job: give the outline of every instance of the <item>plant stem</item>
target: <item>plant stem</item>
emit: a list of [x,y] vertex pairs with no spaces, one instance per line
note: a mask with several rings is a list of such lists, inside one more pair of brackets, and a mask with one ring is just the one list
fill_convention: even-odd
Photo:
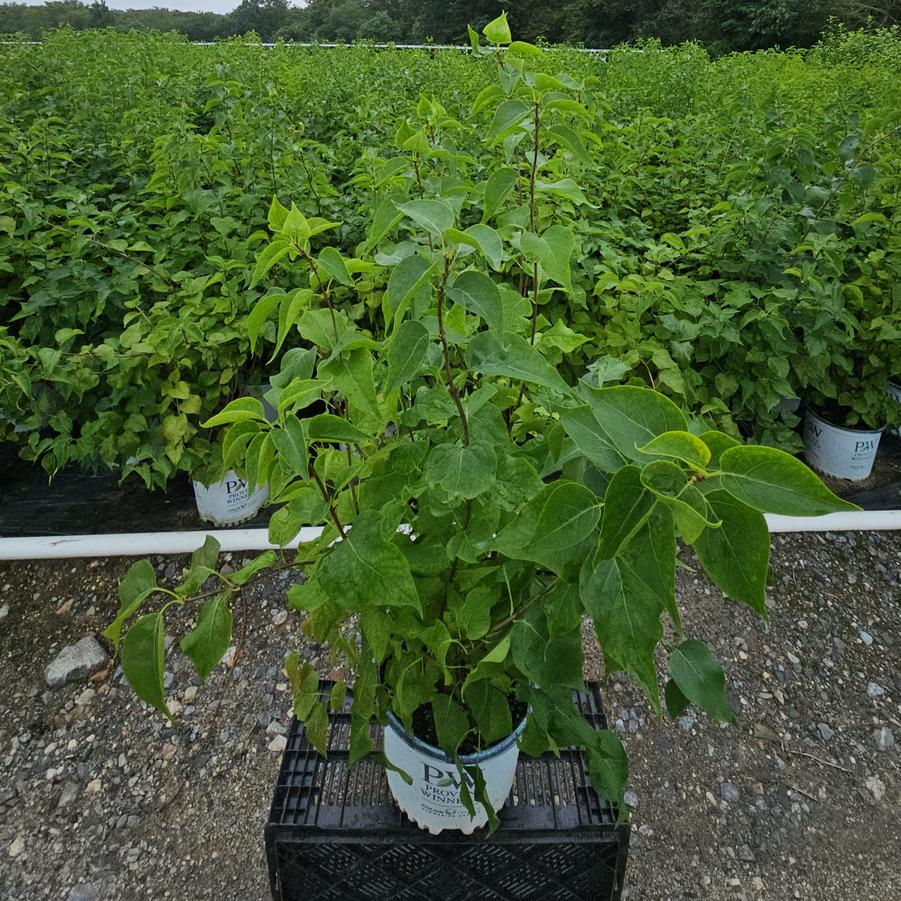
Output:
[[327,489],[316,470],[314,465],[310,462],[309,467],[309,472],[319,489],[322,496],[328,507],[329,513],[342,539],[346,539],[346,533],[342,524],[332,503],[332,499],[328,493]]
[[454,381],[453,372],[450,356],[450,350],[445,328],[443,312],[446,286],[449,274],[450,258],[446,253],[443,277],[438,287],[437,304],[437,317],[439,334],[443,350],[447,385],[458,412],[463,432],[463,441],[465,447],[470,445],[470,436],[468,420],[460,396],[459,391]]

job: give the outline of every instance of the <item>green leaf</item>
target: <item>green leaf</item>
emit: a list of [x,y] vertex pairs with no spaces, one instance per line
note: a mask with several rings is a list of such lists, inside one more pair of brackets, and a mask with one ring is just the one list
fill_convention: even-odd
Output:
[[241,586],[245,584],[258,572],[273,565],[276,561],[276,556],[274,551],[268,550],[259,555],[229,577],[229,581],[234,585]]
[[506,698],[502,692],[492,686],[489,680],[481,680],[468,686],[464,694],[464,700],[470,711],[481,740],[480,746],[484,748],[509,736],[513,730],[511,711]]
[[311,486],[304,486],[301,496],[295,496],[289,503],[275,511],[270,518],[268,528],[269,543],[283,547],[287,546],[299,533],[304,526],[322,524],[327,514],[327,507],[319,491]]
[[610,670],[625,670],[636,676],[655,707],[659,709],[659,691],[653,653],[662,635],[661,613],[665,610],[675,611],[675,543],[669,515],[654,514],[612,560],[586,561],[580,577],[580,591],[585,608],[593,620],[604,655]]
[[293,244],[289,241],[282,238],[274,238],[262,251],[258,257],[251,280],[250,288],[255,287],[281,259],[294,250]]
[[721,456],[720,467],[723,472],[722,487],[740,501],[760,511],[792,516],[815,516],[846,510],[856,510],[860,508],[835,496],[809,468],[786,452],[767,447],[738,446],[727,450]]
[[220,546],[219,542],[209,534],[204,540],[204,544],[193,552],[190,567],[182,583],[176,590],[179,595],[187,597],[197,592],[216,568]]
[[646,489],[641,480],[641,472],[637,466],[629,465],[623,467],[612,476],[605,493],[598,551],[598,558],[603,559],[612,559],[622,547],[644,524],[652,513],[656,502],[652,493]]
[[572,290],[571,258],[575,247],[575,240],[571,229],[555,223],[540,236],[528,231],[523,233],[521,240],[521,249],[527,260],[538,262],[544,274],[568,290]]
[[502,12],[498,17],[491,21],[484,27],[482,32],[488,41],[495,44],[508,44],[512,41],[512,37],[509,25],[507,21],[507,16],[506,12]]
[[596,527],[600,514],[600,507],[596,495],[583,484],[567,480],[559,480],[548,485],[526,505],[512,521],[498,533],[492,546],[501,553],[513,559],[531,560],[546,566],[556,572],[580,546]]
[[232,401],[218,413],[201,424],[201,428],[212,428],[226,424],[254,420],[262,422],[266,421],[262,403],[256,397],[241,397]]
[[409,320],[402,323],[395,331],[389,343],[387,352],[388,368],[385,391],[389,393],[408,383],[419,373],[427,357],[430,340],[429,332],[421,322]]
[[454,609],[460,627],[467,638],[474,641],[484,637],[489,630],[491,622],[490,613],[492,607],[497,599],[497,593],[485,586],[477,586],[468,592],[464,602]]
[[732,447],[741,446],[741,442],[722,432],[716,431],[709,431],[703,433],[700,437],[711,452],[711,457],[708,464],[710,468],[715,468],[719,467],[722,453]]
[[428,483],[439,485],[453,498],[459,497],[470,499],[477,497],[490,489],[496,480],[497,464],[497,457],[493,448],[487,443],[477,442],[469,446],[464,446],[448,443],[438,445],[432,449],[426,462],[425,475]]
[[543,612],[530,612],[528,617],[515,623],[511,632],[511,653],[516,666],[530,682],[542,686],[564,687],[575,689],[583,688],[581,635],[578,629],[566,634],[549,636]]
[[354,287],[354,281],[347,269],[344,259],[339,251],[335,248],[331,246],[327,246],[321,251],[318,259],[318,263],[320,270],[324,269],[326,273],[341,284],[350,287]]
[[503,245],[500,235],[495,229],[485,224],[477,223],[467,228],[463,234],[475,243],[491,267],[499,272],[502,268],[504,260]]
[[586,390],[585,397],[608,442],[627,459],[642,463],[649,462],[653,458],[635,449],[645,445],[659,435],[669,431],[685,431],[687,425],[684,415],[674,403],[662,395],[650,389],[625,385]]
[[167,707],[164,694],[164,641],[165,625],[162,611],[142,616],[127,632],[122,643],[121,656],[121,664],[126,678],[130,686],[141,699],[161,712],[171,719],[171,715]]
[[588,202],[581,189],[574,179],[570,178],[565,178],[552,182],[536,181],[536,191],[542,193],[549,193],[571,201],[577,204],[585,204],[592,206]]
[[563,410],[560,415],[560,422],[567,435],[572,438],[578,450],[591,463],[603,472],[616,473],[623,465],[625,457],[618,451],[589,405],[582,405],[578,407]]
[[705,710],[711,718],[726,722],[735,722],[735,717],[725,687],[726,679],[721,665],[702,641],[690,640],[685,641],[672,651],[669,658],[670,670],[673,680],[685,698]]
[[693,467],[703,469],[711,460],[711,450],[700,438],[688,432],[682,431],[667,431],[656,437],[642,447],[636,449],[650,456],[658,456],[671,457],[682,461]]
[[391,270],[386,291],[386,297],[392,312],[391,319],[396,329],[413,299],[420,290],[427,290],[428,282],[435,265],[416,253],[403,259]]
[[711,580],[727,595],[750,606],[766,621],[765,590],[770,550],[770,534],[763,514],[739,501],[723,489],[707,493],[706,499],[712,510],[722,523],[719,529],[704,531],[694,545],[694,550]]
[[149,561],[145,559],[133,564],[118,585],[119,608],[116,616],[112,623],[102,632],[103,636],[107,638],[118,648],[123,624],[138,610],[145,599],[157,589],[156,576],[155,570]]
[[493,215],[516,184],[519,178],[518,174],[513,168],[504,167],[495,170],[491,173],[486,182],[483,209],[483,221],[488,219]]
[[477,372],[507,377],[540,385],[562,393],[571,391],[557,371],[525,338],[511,333],[499,334],[494,331],[485,331],[475,336],[467,347],[466,358],[469,368]]
[[546,133],[548,138],[562,145],[572,152],[577,159],[586,164],[591,164],[591,158],[583,142],[576,132],[567,126],[563,125],[558,125],[548,129]]
[[204,680],[220,661],[228,649],[231,640],[233,620],[228,604],[228,593],[223,593],[204,603],[200,611],[196,627],[183,638],[180,643],[181,649],[192,662],[198,675]]
[[455,221],[455,215],[453,209],[447,204],[442,201],[432,200],[414,200],[396,204],[398,210],[414,221],[418,225],[426,230],[434,237],[441,241],[445,230],[453,226]]
[[346,680],[340,679],[333,684],[329,694],[329,705],[332,712],[337,714],[342,712],[344,706],[346,695]]
[[306,423],[306,434],[309,441],[327,441],[351,444],[358,444],[370,440],[372,436],[359,429],[344,418],[327,413],[323,413],[310,418]]
[[439,747],[450,755],[454,755],[462,741],[470,731],[469,721],[463,709],[448,695],[438,694],[432,700],[431,705]]
[[386,607],[408,606],[420,610],[420,599],[406,559],[398,547],[384,538],[380,515],[374,511],[364,511],[354,522],[346,539],[334,544],[317,566],[317,578],[321,587],[335,603],[347,609],[359,611],[369,606]]
[[337,390],[344,394],[351,407],[381,423],[382,413],[376,393],[373,375],[373,363],[372,354],[367,350],[361,348],[328,360],[319,367],[320,377],[330,379]]
[[288,466],[291,472],[305,479],[309,477],[308,468],[308,451],[306,438],[301,420],[291,415],[286,420],[283,427],[273,429],[270,433],[270,438],[283,462]]
[[483,273],[476,270],[467,270],[456,278],[446,291],[448,298],[470,312],[478,316],[490,327],[502,334],[504,328],[504,311],[499,289],[493,280]]
[[672,510],[681,534],[687,543],[692,544],[707,527],[717,528],[720,523],[710,520],[706,500],[694,484],[690,482],[688,474],[676,464],[669,460],[657,460],[644,467],[641,473],[641,483]]
[[688,699],[683,695],[675,681],[671,678],[666,683],[664,693],[664,699],[667,712],[672,719],[679,717],[686,710],[690,703]]
[[492,141],[519,123],[529,115],[531,107],[519,99],[508,99],[499,104],[495,112],[494,117],[487,134],[487,140]]

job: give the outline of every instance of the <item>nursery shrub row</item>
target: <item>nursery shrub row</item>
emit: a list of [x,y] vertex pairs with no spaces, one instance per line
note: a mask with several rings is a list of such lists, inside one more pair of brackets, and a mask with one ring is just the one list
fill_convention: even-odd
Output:
[[[87,468],[118,467],[160,487],[179,471],[210,478],[228,462],[202,423],[233,397],[257,391],[309,337],[304,303],[320,286],[310,268],[272,260],[267,220],[273,196],[312,223],[311,254],[329,273],[343,314],[375,342],[384,341],[393,303],[417,303],[417,264],[397,265],[406,255],[397,204],[432,196],[465,195],[491,170],[477,216],[461,225],[498,272],[514,252],[542,267],[555,283],[534,297],[533,336],[563,375],[654,387],[671,397],[698,425],[798,450],[797,417],[783,401],[797,397],[848,425],[881,426],[901,418],[885,387],[901,375],[901,246],[897,211],[901,187],[901,42],[891,33],[840,33],[811,51],[737,54],[713,60],[695,44],[665,49],[652,42],[595,57],[560,48],[546,54],[561,88],[552,124],[534,150],[541,210],[528,210],[518,168],[525,131],[508,128],[528,113],[515,98],[498,104],[495,61],[453,51],[265,48],[234,40],[200,48],[175,35],[58,31],[38,46],[3,46],[0,55],[0,436],[51,473],[72,462]],[[533,215],[568,223],[532,248],[512,248],[496,237]],[[394,256],[382,250],[362,273],[342,271],[345,259],[363,258],[396,236]],[[524,298],[503,295],[510,316]]]

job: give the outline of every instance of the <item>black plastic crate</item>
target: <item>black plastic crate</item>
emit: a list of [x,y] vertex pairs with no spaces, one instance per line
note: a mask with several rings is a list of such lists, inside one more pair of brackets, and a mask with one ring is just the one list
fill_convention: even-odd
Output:
[[[622,890],[629,840],[629,826],[616,824],[616,811],[589,787],[581,752],[570,749],[536,759],[521,755],[511,796],[500,814],[502,825],[492,836],[482,829],[470,836],[448,832],[434,836],[412,824],[392,801],[383,768],[368,761],[348,769],[349,702],[340,714],[330,716],[328,759],[321,758],[306,740],[302,725],[292,720],[266,831],[266,848],[273,899],[281,901],[471,901],[618,901]],[[588,692],[574,696],[586,720],[597,729],[607,726],[596,683],[588,683]],[[373,725],[373,740],[381,746],[381,730]]]

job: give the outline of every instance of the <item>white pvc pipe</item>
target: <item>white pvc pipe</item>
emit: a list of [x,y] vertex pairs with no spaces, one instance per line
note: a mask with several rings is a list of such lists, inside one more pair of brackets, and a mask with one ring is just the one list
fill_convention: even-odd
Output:
[[[154,554],[188,554],[202,545],[206,536],[211,535],[219,542],[222,551],[242,551],[276,549],[269,543],[267,529],[250,528],[223,530],[112,534],[0,538],[0,560],[62,559],[84,557],[144,556]],[[802,532],[892,530],[901,529],[901,510],[884,511],[858,511],[832,514],[816,517],[793,517],[767,514],[766,519],[770,532]],[[302,543],[315,540],[321,533],[321,527],[307,527],[287,547],[293,549]]]
[[770,514],[765,515],[770,532],[818,532],[867,531],[885,531],[901,529],[901,510],[892,510],[876,511],[862,510],[829,514],[813,517],[799,517]]

